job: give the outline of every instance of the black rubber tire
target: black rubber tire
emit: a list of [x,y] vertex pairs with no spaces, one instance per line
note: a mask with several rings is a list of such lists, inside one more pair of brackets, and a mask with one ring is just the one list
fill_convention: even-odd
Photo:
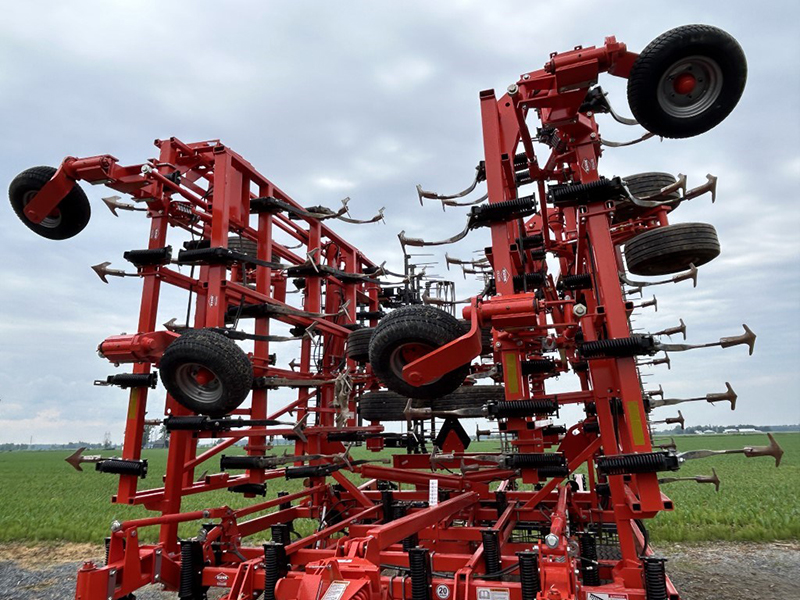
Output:
[[[483,356],[488,355],[493,353],[493,346],[492,327],[481,327],[481,355]],[[465,333],[470,331],[471,326],[471,322],[465,319],[459,319],[459,322],[464,329]]]
[[34,195],[48,183],[56,173],[56,169],[48,166],[40,166],[27,169],[15,177],[9,186],[9,197],[13,210],[25,225],[40,236],[54,240],[64,240],[75,236],[85,228],[91,218],[91,210],[89,200],[80,186],[76,183],[65,197],[57,204],[58,217],[48,217],[41,223],[32,223],[24,213],[24,208]]
[[[237,252],[241,253],[253,258],[258,258],[258,246],[256,241],[236,235],[232,235],[228,237],[228,249]],[[281,260],[279,256],[273,253],[271,260],[274,262],[280,262]]]
[[[624,181],[632,195],[641,198],[659,193],[661,189],[676,182],[676,177],[670,173],[656,172],[645,172],[624,177]],[[629,201],[622,201],[616,205],[613,222],[617,223],[636,218],[647,208],[641,208]],[[672,201],[668,204],[674,209],[680,204],[680,195],[677,191],[669,194],[662,199]]]
[[347,357],[361,363],[365,363],[369,361],[369,348],[371,339],[375,329],[366,327],[354,330],[347,336],[346,353]]
[[427,384],[419,386],[410,385],[402,377],[400,365],[404,359],[400,355],[401,349],[405,346],[417,344],[428,346],[433,349],[440,347],[461,336],[464,332],[463,328],[456,318],[442,310],[422,305],[417,305],[397,309],[382,319],[375,329],[369,349],[370,361],[373,371],[380,381],[389,389],[409,398],[432,399],[450,393],[459,387],[469,373],[469,362]]
[[[357,399],[358,409],[358,413],[363,420],[379,422],[386,421],[407,421],[404,411],[408,403],[409,399],[406,397],[389,390],[381,390],[366,393]],[[412,400],[412,407],[419,408],[426,406],[426,401],[418,400]]]
[[397,319],[407,319],[411,314],[415,319],[423,315],[426,318],[436,321],[443,319],[453,318],[450,314],[434,306],[421,304],[406,306],[392,311],[385,315],[381,320],[381,324],[385,325]]
[[[226,415],[242,404],[251,391],[253,382],[253,370],[251,361],[247,355],[235,342],[216,332],[205,330],[188,331],[168,346],[163,355],[159,367],[162,382],[169,393],[182,405],[198,414],[219,417]],[[190,380],[192,370],[197,367],[204,367],[216,377],[209,383],[218,382],[210,388]],[[208,398],[202,400],[197,398],[199,393],[208,393]]]
[[256,258],[257,258],[257,244],[255,241],[236,235],[232,235],[228,237],[228,249]]
[[499,402],[505,400],[505,394],[503,386],[497,385],[475,385],[471,386],[462,386],[455,391],[440,398],[431,401],[431,408],[434,410],[455,410],[463,408],[480,408],[490,402]]
[[625,257],[628,269],[633,274],[649,276],[672,274],[686,270],[691,264],[697,267],[709,262],[720,254],[720,246],[716,231],[712,225],[703,223],[679,223],[647,231],[629,240],[625,245]]
[[[685,25],[666,32],[655,39],[639,54],[630,71],[627,88],[628,101],[634,117],[645,129],[657,135],[669,138],[685,138],[701,134],[713,128],[728,116],[738,102],[743,92],[747,76],[747,66],[744,52],[736,40],[723,30],[708,25]],[[700,66],[696,72],[702,73],[702,61],[711,61],[715,75],[707,78],[706,85],[717,87],[718,92],[706,90],[694,99],[690,95],[684,95],[688,100],[701,106],[695,106],[695,114],[680,115],[670,114],[664,106],[681,99],[681,94],[676,90],[670,90],[671,96],[668,100],[663,92],[662,78],[681,61],[693,57]],[[716,98],[709,96],[704,100],[705,94],[715,94]],[[722,80],[714,85],[714,78]],[[704,80],[697,78],[698,83]],[[690,105],[683,110],[689,110]]]

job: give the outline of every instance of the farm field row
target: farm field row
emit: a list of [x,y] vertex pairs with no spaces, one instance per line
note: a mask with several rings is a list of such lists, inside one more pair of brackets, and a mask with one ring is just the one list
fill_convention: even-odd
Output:
[[[649,524],[652,540],[673,542],[722,540],[755,541],[800,539],[800,433],[783,433],[775,436],[786,452],[781,467],[776,470],[771,458],[748,459],[739,454],[686,462],[680,472],[681,476],[710,474],[713,466],[723,482],[717,495],[712,486],[685,481],[664,486],[664,490],[674,500],[676,511],[661,514]],[[110,497],[115,492],[117,477],[94,472],[90,464],[84,473],[76,472],[62,460],[68,452],[20,452],[0,454],[0,542],[58,540],[99,543],[108,534],[110,523],[144,516],[148,513],[141,507],[118,506],[110,503]],[[766,435],[714,435],[676,437],[679,450],[732,448],[766,443]],[[194,510],[223,505],[238,507],[249,505],[252,501],[225,490],[187,498],[185,510]],[[150,462],[145,487],[155,487],[161,480],[166,464],[167,450],[146,450],[144,456]],[[267,498],[275,497],[278,491],[298,492],[302,480],[279,480],[269,482]],[[488,451],[497,450],[497,443],[489,442],[473,443],[469,450]],[[354,458],[381,458],[361,448],[355,448]],[[181,533],[188,536],[196,533],[197,524],[189,524]],[[144,531],[144,539],[153,539],[156,530]],[[312,529],[312,522],[299,529]]]

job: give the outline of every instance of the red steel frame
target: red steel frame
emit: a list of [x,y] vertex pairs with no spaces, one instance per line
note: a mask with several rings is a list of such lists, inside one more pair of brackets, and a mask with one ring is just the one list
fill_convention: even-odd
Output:
[[[588,472],[588,489],[577,490],[559,478],[539,481],[536,470],[508,471],[448,440],[450,455],[433,465],[456,470],[462,463],[485,467],[465,474],[436,473],[427,454],[397,454],[391,467],[364,465],[353,468],[367,481],[358,487],[338,471],[333,476],[337,489],[324,477],[311,477],[302,492],[237,510],[222,507],[182,514],[183,496],[283,477],[283,469],[249,470],[244,475],[212,474],[195,483],[195,468],[245,436],[248,455],[264,455],[268,435],[292,435],[291,429],[250,428],[223,433],[224,443],[198,454],[198,440],[211,433],[173,431],[163,488],[139,491],[136,476],[121,476],[114,503],[143,505],[161,516],[125,522],[112,531],[107,565],[86,564],[79,572],[76,599],[125,598],[144,584],[159,583],[172,590],[178,589],[181,565],[177,525],[191,521],[214,521],[203,544],[202,584],[229,588],[227,599],[253,598],[264,590],[264,553],[241,544],[242,538],[297,518],[317,518],[335,503],[343,507],[341,520],[285,547],[290,568],[274,590],[275,598],[321,599],[335,580],[341,588],[336,600],[411,597],[408,556],[400,543],[411,536],[431,552],[431,588],[448,599],[523,598],[519,577],[486,579],[481,531],[498,531],[502,569],[514,569],[517,551],[539,550],[540,600],[587,598],[591,592],[632,600],[645,600],[641,555],[651,552],[635,522],[672,508],[653,473],[603,477],[594,470],[594,457],[652,450],[638,372],[633,358],[591,360],[586,371],[577,372],[581,389],[567,394],[547,394],[546,375],[522,376],[521,362],[556,347],[563,352],[559,374],[578,364],[575,337],[580,329],[587,341],[630,337],[629,308],[618,278],[623,268],[619,245],[644,229],[666,225],[668,208],[644,209],[638,218],[618,225],[611,220],[615,205],[602,202],[561,209],[547,203],[546,183],[588,183],[597,180],[601,138],[593,114],[578,112],[588,89],[604,71],[625,78],[636,56],[611,37],[602,45],[553,55],[543,69],[525,74],[499,100],[492,89],[481,93],[480,99],[489,203],[518,198],[513,157],[521,144],[539,200],[539,212],[525,222],[516,220],[492,224],[490,257],[497,295],[474,301],[463,313],[472,323],[471,332],[405,367],[408,382],[428,382],[479,354],[479,326],[492,325],[495,361],[501,364],[507,401],[550,398],[562,405],[581,404],[597,410],[560,437],[532,425],[539,415],[507,419],[502,425],[519,452],[534,453],[555,447],[565,455],[571,473],[584,465]],[[120,166],[112,156],[65,160],[54,178],[25,209],[33,222],[48,214],[76,179],[105,184],[147,203],[151,223],[149,249],[164,248],[172,226],[209,240],[212,247],[226,247],[231,232],[258,243],[258,259],[304,264],[309,254],[351,274],[376,265],[318,220],[262,213],[251,222],[249,202],[256,196],[269,196],[299,206],[235,152],[217,142],[184,143],[174,138],[156,142],[161,156],[145,165]],[[324,275],[307,277],[303,311],[343,315],[335,317],[279,316],[280,321],[306,327],[315,322],[324,350],[320,364],[314,365],[311,339],[304,339],[298,372],[269,365],[269,342],[257,341],[252,356],[256,376],[332,380],[319,388],[316,407],[303,387],[290,407],[270,412],[266,390],[254,390],[250,406],[235,412],[253,419],[277,418],[291,410],[316,415],[294,447],[298,454],[342,452],[342,443],[326,441],[334,426],[334,378],[343,359],[346,336],[358,305],[378,310],[379,282],[344,280]],[[162,282],[197,294],[193,327],[224,327],[226,308],[242,301],[286,306],[286,273],[264,266],[255,267],[255,289],[244,284],[237,266],[205,265],[191,278],[165,265],[139,268],[144,284],[137,336],[106,340],[134,365],[134,373],[147,373],[171,335],[156,332],[156,316]],[[595,285],[581,296],[588,310],[580,317],[573,312],[575,296],[558,296],[551,273],[543,297],[514,291],[514,275],[546,271],[548,265],[517,244],[519,237],[542,234],[547,251],[557,257],[561,274],[589,273]],[[619,535],[619,558],[599,562],[602,587],[583,585],[571,535],[604,524]],[[130,392],[123,459],[139,459],[148,397],[145,387]],[[561,138],[543,165],[537,160],[526,119],[532,111]],[[384,513],[378,480],[406,486],[391,493],[394,500],[412,503],[405,516],[390,521]],[[348,361],[345,371],[355,384],[351,400],[362,389],[379,387],[369,372]],[[521,524],[531,524],[557,537],[555,547],[518,537]],[[158,544],[139,544],[137,531],[146,526],[160,526]],[[305,253],[295,252],[275,240],[278,231],[300,242]],[[165,414],[188,416],[190,412],[168,396]],[[424,506],[432,479],[442,492],[440,502]],[[380,433],[380,424],[360,428],[352,416],[345,428]],[[255,333],[269,334],[269,317],[256,318]],[[607,501],[597,491],[598,483],[608,483]],[[584,426],[597,418],[599,435]],[[214,542],[227,549],[218,556],[211,551]],[[516,479],[537,489],[517,490]],[[497,503],[497,493],[505,494],[506,509]],[[668,581],[670,598],[679,598]],[[379,451],[380,439],[367,444]]]

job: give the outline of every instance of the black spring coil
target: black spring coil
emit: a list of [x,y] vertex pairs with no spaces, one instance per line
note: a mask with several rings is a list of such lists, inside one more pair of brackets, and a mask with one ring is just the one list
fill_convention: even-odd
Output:
[[586,342],[580,346],[580,353],[583,358],[608,357],[620,358],[646,354],[652,354],[655,350],[655,343],[653,338],[649,336],[638,335],[634,335],[628,338],[622,338],[601,340]]
[[431,583],[430,556],[427,548],[415,547],[408,551],[410,572],[411,576],[411,600],[431,600]]
[[609,456],[602,456],[597,459],[597,467],[600,472],[607,475],[615,475],[637,473],[645,473],[669,470],[673,470],[679,465],[676,457],[665,452],[652,452],[650,453],[643,453]]
[[518,453],[507,456],[507,465],[511,468],[534,468],[539,469],[547,467],[564,467],[566,462],[563,454],[551,453]]
[[111,538],[109,537],[105,537],[104,540],[105,555],[105,559],[104,563],[107,567],[109,563],[110,548]]
[[580,274],[573,274],[562,277],[559,285],[562,289],[575,290],[592,288],[592,279],[590,274],[586,273],[582,273]]
[[549,400],[521,400],[519,401],[502,401],[497,403],[496,412],[498,417],[521,417],[532,416],[535,414],[549,414],[557,412],[559,406],[556,402]]
[[499,578],[499,574],[502,569],[500,554],[499,538],[497,530],[482,530],[481,532],[483,547],[483,554],[485,569],[485,579],[494,579]]
[[540,479],[551,478],[561,478],[565,477],[569,475],[569,471],[568,467],[564,466],[548,466],[546,467],[538,468],[537,473]]
[[280,523],[271,526],[271,530],[272,540],[277,543],[282,544],[285,546],[290,544],[290,534],[291,528],[289,524],[285,523]]
[[595,537],[589,533],[584,533],[580,535],[581,565],[581,572],[584,586],[600,586],[600,576],[597,563],[598,557]]
[[122,475],[132,475],[144,479],[147,473],[148,467],[146,460],[107,459],[96,463],[96,471],[106,473]]
[[533,196],[528,196],[489,204],[484,204],[472,207],[470,216],[473,226],[481,225],[501,221],[506,221],[532,214],[535,210],[535,202]]
[[666,583],[665,558],[649,556],[644,559],[644,575],[646,590],[646,596],[647,600],[668,600],[668,593]]
[[519,291],[526,287],[528,289],[540,287],[545,283],[545,277],[543,273],[535,272],[537,273],[528,273],[520,275],[515,275],[513,278],[513,283],[515,291]]
[[419,542],[418,535],[416,534],[412,534],[402,540],[402,546],[403,550],[407,552],[417,546]]
[[554,361],[549,359],[545,359],[534,359],[526,360],[521,362],[521,370],[524,375],[529,375],[554,372],[556,369],[556,365]]
[[537,595],[541,590],[541,585],[539,575],[538,554],[534,552],[525,551],[523,552],[518,552],[517,556],[519,560],[519,571],[521,587],[521,596],[522,600],[536,600]]
[[537,248],[541,248],[544,243],[544,239],[542,234],[535,234],[518,238],[517,242],[521,248],[526,249]]
[[286,575],[287,560],[285,546],[282,544],[274,542],[266,542],[264,546],[265,569],[264,570],[264,600],[275,600],[275,588],[279,579]]
[[180,545],[181,559],[179,579],[179,600],[194,600],[195,596],[195,580],[196,566],[194,562],[195,553],[194,548],[194,543],[190,540],[181,540]]
[[607,179],[602,178],[592,182],[580,184],[564,184],[551,187],[549,191],[550,197],[554,204],[569,204],[578,203],[583,204],[594,201],[604,201],[619,196],[621,185],[619,178]]

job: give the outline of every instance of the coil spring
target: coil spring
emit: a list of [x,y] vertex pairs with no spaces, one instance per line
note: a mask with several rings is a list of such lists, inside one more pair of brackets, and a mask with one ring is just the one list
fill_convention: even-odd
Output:
[[430,562],[429,551],[425,548],[416,547],[408,550],[410,572],[412,581],[411,600],[430,600],[430,593],[431,589],[430,580]]
[[558,404],[551,400],[521,400],[517,401],[499,401],[495,409],[497,417],[522,417],[531,416],[535,414],[549,414],[557,412],[558,408]]
[[597,466],[599,471],[608,475],[614,475],[634,473],[645,473],[669,470],[676,470],[679,466],[677,457],[666,452],[652,452],[650,453],[642,453],[599,457],[597,460]]
[[419,543],[418,534],[412,534],[402,540],[402,546],[403,550],[407,552],[416,547]]
[[565,477],[569,475],[569,470],[567,466],[547,466],[545,467],[541,467],[537,469],[537,474],[540,479],[551,478],[561,478]]
[[145,478],[148,470],[147,460],[106,459],[96,463],[96,471],[106,473],[122,475],[130,475],[137,476],[143,479]]
[[587,586],[596,586],[600,585],[600,578],[597,563],[598,556],[597,554],[596,541],[593,535],[589,533],[583,533],[580,537],[580,547],[582,560],[581,565],[583,584]]
[[518,238],[517,242],[521,248],[525,249],[536,248],[541,248],[544,243],[543,234],[534,234],[532,235]]
[[513,277],[513,282],[515,290],[522,290],[524,286],[531,287],[538,287],[544,284],[545,280],[544,273],[528,273],[521,275],[517,275]]
[[471,207],[470,222],[473,227],[483,225],[487,225],[493,222],[506,221],[516,218],[527,216],[535,212],[535,202],[533,196],[527,196],[525,197]]
[[539,575],[538,554],[530,551],[517,552],[519,563],[519,570],[521,586],[521,596],[522,600],[536,600],[536,596],[541,590],[541,585]]
[[273,542],[266,542],[264,546],[265,567],[264,572],[264,600],[275,600],[275,588],[279,579],[285,575],[287,559],[284,544]]
[[587,289],[592,287],[592,279],[590,274],[586,273],[579,274],[573,274],[562,277],[559,286],[560,288],[565,289],[572,290]]
[[610,357],[629,357],[639,355],[655,353],[655,342],[652,336],[636,335],[627,338],[607,339],[588,342],[583,343],[580,347],[580,353],[583,358]]
[[286,523],[279,523],[271,526],[272,540],[277,543],[281,544],[286,545],[290,544],[290,526]]
[[605,201],[619,196],[621,192],[622,188],[620,179],[615,177],[611,180],[604,178],[592,182],[580,184],[566,184],[554,186],[550,188],[549,193],[551,199],[555,205],[583,204],[594,201]]
[[556,366],[555,361],[548,359],[532,359],[521,362],[521,370],[523,374],[528,375],[555,372]]
[[512,468],[534,468],[539,469],[547,467],[563,467],[567,464],[564,455],[555,453],[517,453],[508,455],[507,460],[508,466]]
[[104,540],[105,559],[104,563],[107,567],[109,563],[110,548],[111,538],[109,537],[105,537]]
[[195,555],[196,557],[195,546],[195,542],[188,540],[181,540],[180,545],[181,560],[179,578],[179,600],[194,600],[195,596],[196,574]]
[[483,555],[485,567],[485,577],[488,579],[497,579],[502,568],[500,555],[499,540],[498,536],[499,532],[495,530],[482,530],[481,534],[483,546]]
[[649,556],[644,559],[644,575],[647,600],[668,600],[668,595],[666,583],[665,563],[666,559],[661,557]]

